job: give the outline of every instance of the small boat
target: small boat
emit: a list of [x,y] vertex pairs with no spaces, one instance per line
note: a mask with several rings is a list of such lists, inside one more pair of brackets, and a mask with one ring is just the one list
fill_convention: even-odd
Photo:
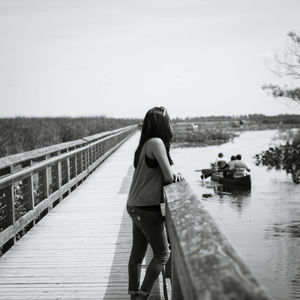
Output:
[[236,189],[240,189],[247,190],[251,189],[251,177],[249,174],[245,176],[236,178],[232,178],[224,177],[223,175],[223,171],[214,169],[215,168],[209,168],[211,169],[194,170],[202,172],[201,178],[204,180],[209,177],[211,177],[211,181],[217,183],[221,184],[225,187]]
[[235,178],[226,178],[226,177],[217,179],[219,180],[217,181],[225,186],[232,187],[236,187],[244,189],[250,189],[251,187],[251,177],[250,175],[246,175],[246,176]]

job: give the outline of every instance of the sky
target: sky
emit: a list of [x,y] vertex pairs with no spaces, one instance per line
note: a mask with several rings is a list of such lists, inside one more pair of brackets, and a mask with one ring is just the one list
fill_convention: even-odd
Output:
[[185,117],[219,115],[241,115],[257,113],[272,115],[283,113],[300,114],[300,107],[287,101],[274,99],[261,88],[265,83],[283,83],[265,66],[265,60],[272,53],[283,53],[287,40],[287,33],[292,30],[300,33],[300,0],[294,0],[109,0],[0,0],[0,116],[88,116],[105,115],[111,117],[143,117],[148,109],[154,106],[166,106],[171,117]]

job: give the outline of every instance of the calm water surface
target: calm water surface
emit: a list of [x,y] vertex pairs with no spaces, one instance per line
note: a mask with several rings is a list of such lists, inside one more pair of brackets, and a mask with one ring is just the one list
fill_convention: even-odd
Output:
[[[254,131],[244,132],[232,142],[218,146],[211,146],[203,148],[178,148],[172,150],[173,159],[176,163],[175,168],[180,170],[216,221],[221,229],[230,240],[251,269],[266,287],[273,299],[300,299],[300,185],[295,185],[289,176],[283,171],[268,170],[264,167],[255,166],[253,156],[279,142],[274,139],[277,131],[269,130],[267,131]],[[251,192],[222,195],[202,184],[199,174],[195,170],[209,167],[209,163],[215,160],[219,152],[223,152],[225,156],[229,159],[231,155],[240,153],[251,169],[252,183]],[[202,193],[213,193],[213,198],[202,198]]]

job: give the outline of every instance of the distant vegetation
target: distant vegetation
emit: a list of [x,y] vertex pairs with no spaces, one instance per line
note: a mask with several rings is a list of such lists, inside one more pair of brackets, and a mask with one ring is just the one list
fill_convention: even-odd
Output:
[[[0,157],[31,150],[51,145],[78,139],[91,135],[110,130],[134,124],[140,123],[142,119],[110,118],[101,116],[99,117],[84,117],[70,118],[66,117],[44,118],[39,118],[35,117],[31,118],[22,117],[10,118],[0,118]],[[186,118],[185,119],[179,118],[172,119],[173,124],[184,122],[198,124],[197,130],[179,132],[174,129],[174,135],[173,144],[183,146],[198,146],[216,144],[227,142],[234,137],[233,130],[246,130],[276,128],[287,128],[300,127],[300,115],[287,115],[267,116],[260,114],[253,115],[229,116],[214,116]]]
[[198,146],[202,146],[216,144],[221,144],[230,141],[237,135],[236,131],[251,130],[276,129],[280,129],[300,128],[300,115],[285,115],[285,114],[274,116],[267,116],[260,114],[256,114],[252,115],[242,115],[237,117],[229,116],[215,116],[197,117],[181,119],[177,118],[173,120],[174,136],[173,141],[173,145],[183,147]]
[[197,123],[208,122],[212,122],[216,123],[221,122],[228,122],[228,123],[232,122],[241,121],[247,123],[253,123],[259,125],[267,124],[272,125],[277,125],[284,124],[297,127],[300,127],[300,114],[283,114],[272,116],[268,116],[261,114],[249,114],[251,115],[228,116],[210,116],[192,117],[188,117],[184,119],[176,118],[172,121],[177,122],[181,121]]
[[78,139],[91,135],[138,123],[141,120],[135,119],[125,119],[109,118],[101,116],[99,117],[84,117],[70,118],[66,117],[44,118],[28,118],[24,117],[8,118],[0,118],[0,157],[31,150],[51,145]]
[[234,133],[222,130],[214,129],[199,129],[199,130],[191,132],[192,131],[182,132],[176,132],[175,130],[174,136],[172,142],[175,147],[179,147],[204,146],[209,145],[220,144],[225,143],[231,140],[236,136]]

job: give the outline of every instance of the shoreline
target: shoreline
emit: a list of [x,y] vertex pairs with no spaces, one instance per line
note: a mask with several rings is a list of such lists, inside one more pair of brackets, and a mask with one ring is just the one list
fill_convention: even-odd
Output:
[[198,142],[175,142],[171,144],[171,148],[189,148],[196,147],[203,148],[203,147],[219,145],[230,142],[232,140],[223,140],[221,141],[216,141]]

